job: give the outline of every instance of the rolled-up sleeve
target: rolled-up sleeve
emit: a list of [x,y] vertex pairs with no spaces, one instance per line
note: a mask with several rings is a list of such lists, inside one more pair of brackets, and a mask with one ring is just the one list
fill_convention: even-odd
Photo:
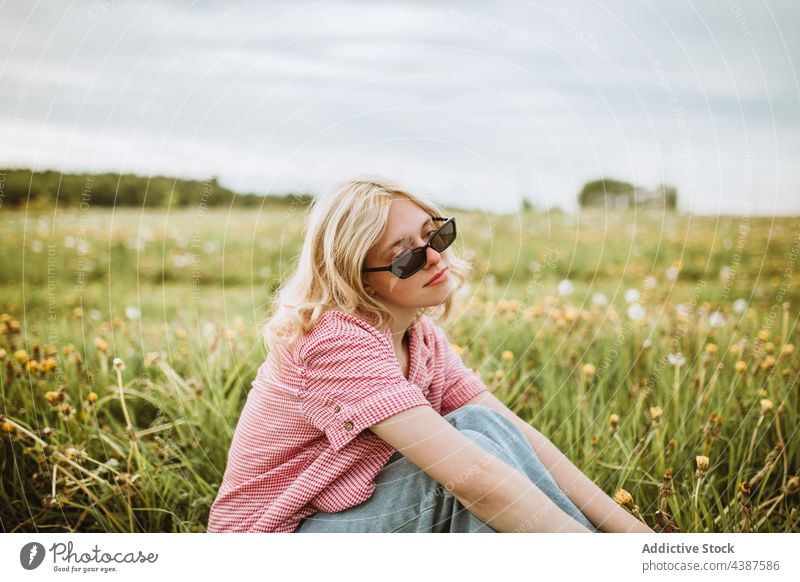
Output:
[[434,324],[434,329],[439,347],[439,352],[442,356],[444,367],[445,386],[443,392],[441,410],[441,415],[444,416],[457,409],[479,394],[489,389],[475,371],[465,365],[459,354],[457,354],[448,340],[445,333],[439,326]]
[[366,429],[404,410],[421,405],[431,406],[421,389],[403,376],[390,345],[374,332],[346,322],[337,321],[328,333],[322,333],[309,343],[304,355],[304,386],[299,392],[303,416],[314,426],[325,433],[334,450],[339,451]]

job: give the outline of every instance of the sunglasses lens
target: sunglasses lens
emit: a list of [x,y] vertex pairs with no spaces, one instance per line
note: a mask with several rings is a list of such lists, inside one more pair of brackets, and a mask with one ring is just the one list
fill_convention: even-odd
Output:
[[441,252],[445,250],[453,243],[456,237],[456,233],[455,222],[451,220],[444,225],[431,240],[431,245],[437,252]]
[[401,278],[407,278],[414,274],[424,266],[426,257],[425,250],[415,249],[399,257],[393,264],[393,272]]

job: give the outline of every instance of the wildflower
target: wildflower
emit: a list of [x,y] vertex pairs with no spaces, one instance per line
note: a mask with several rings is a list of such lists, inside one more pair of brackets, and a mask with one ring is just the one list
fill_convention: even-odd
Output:
[[686,303],[681,303],[676,306],[676,312],[679,317],[686,318],[690,315],[691,309]]
[[590,363],[585,363],[582,369],[584,376],[590,377],[594,375],[596,372],[596,367],[595,365]]
[[704,455],[696,456],[696,463],[698,471],[705,473],[707,471],[709,463],[709,457]]
[[679,273],[679,269],[675,266],[671,266],[666,269],[665,274],[666,278],[672,281],[674,281],[677,277]]
[[645,278],[643,282],[643,287],[647,289],[652,289],[656,287],[657,285],[657,278],[651,275],[646,277]]
[[744,360],[740,360],[735,363],[735,370],[739,373],[741,374],[745,372],[747,368],[747,364]]
[[13,424],[7,420],[4,420],[0,425],[0,429],[4,433],[9,434],[13,434],[16,430]]
[[121,371],[125,369],[125,365],[122,359],[118,357],[115,357],[112,362],[112,366],[115,371]]
[[41,370],[46,373],[50,372],[56,368],[58,364],[57,359],[50,357],[46,359],[41,363]]
[[144,368],[148,368],[160,357],[160,353],[157,351],[152,351],[154,352],[149,352],[145,358],[144,363]]
[[108,352],[109,346],[109,344],[104,340],[102,338],[96,337],[94,341],[95,348],[99,351],[104,353]]
[[662,416],[663,412],[660,406],[653,406],[655,407],[650,407],[650,414],[652,419],[655,420],[659,419]]
[[[782,345],[779,353],[781,356],[785,355],[789,355],[793,353],[794,351],[794,345],[790,344],[786,344]],[[1,355],[0,359],[2,359]]]
[[66,396],[65,392],[62,390],[58,391],[49,391],[45,393],[45,398],[50,404],[55,405],[64,401]]
[[608,304],[608,300],[606,296],[602,293],[598,292],[593,295],[592,300],[592,304],[600,306],[605,306]]
[[715,328],[719,328],[725,325],[726,321],[725,317],[719,310],[712,312],[709,316],[709,323],[710,327]]
[[681,366],[685,364],[687,360],[679,351],[675,353],[669,353],[667,357],[670,364],[674,366]]
[[498,380],[503,378],[504,374],[505,373],[501,370],[496,370],[494,377]]
[[226,329],[223,333],[224,338],[230,340],[235,339],[236,335],[236,331],[232,329]]
[[768,355],[761,361],[760,367],[766,371],[771,370],[774,366],[776,361],[774,356]]
[[709,354],[713,354],[717,353],[718,349],[717,345],[713,343],[709,343],[705,345],[705,352]]
[[614,500],[620,505],[629,509],[633,509],[633,499],[631,495],[627,490],[623,489],[619,489],[614,495]]
[[563,279],[558,284],[558,294],[566,296],[573,294],[574,290],[574,284],[568,279]]
[[88,393],[87,397],[87,401],[91,404],[95,403],[97,401],[98,397],[97,393],[96,393],[92,391]]
[[765,414],[767,413],[773,409],[773,405],[772,401],[766,398],[764,398],[760,400],[761,414]]
[[29,356],[25,350],[18,350],[13,354],[19,363],[24,364],[29,360]]
[[83,315],[83,312],[81,307],[75,307],[73,310],[73,317],[77,319],[81,319]]
[[735,313],[740,314],[746,310],[747,306],[747,301],[742,298],[737,298],[733,303],[732,308]]
[[187,337],[187,333],[185,329],[183,328],[178,328],[175,333],[175,335],[179,338],[184,339]]
[[642,349],[645,350],[649,350],[653,345],[653,341],[648,338],[646,339],[645,339],[642,345]]
[[619,421],[620,418],[618,414],[614,413],[612,413],[609,418],[609,421],[611,426],[612,432],[616,431]]
[[140,309],[135,306],[126,306],[124,312],[127,318],[134,321],[141,319],[141,313]]
[[628,317],[632,320],[636,321],[640,321],[644,319],[646,315],[646,311],[642,305],[638,303],[634,303],[629,306],[627,311]]
[[759,331],[757,335],[758,339],[765,342],[769,339],[770,335],[770,334],[769,330],[768,330],[763,329]]
[[0,348],[0,360],[4,360],[6,357],[7,353],[5,349]]
[[764,346],[764,351],[769,354],[774,353],[775,349],[775,344],[772,342],[767,342]]
[[514,356],[513,352],[509,350],[505,350],[504,352],[503,350],[501,357],[502,361],[508,362],[512,361]]
[[463,353],[464,349],[463,347],[457,344],[452,344],[451,346],[454,352],[459,355]]
[[630,304],[638,302],[640,298],[640,294],[638,290],[633,288],[629,288],[624,294],[624,298],[625,302]]
[[30,360],[25,363],[25,369],[29,372],[36,372],[39,368],[39,364],[40,363],[35,360]]

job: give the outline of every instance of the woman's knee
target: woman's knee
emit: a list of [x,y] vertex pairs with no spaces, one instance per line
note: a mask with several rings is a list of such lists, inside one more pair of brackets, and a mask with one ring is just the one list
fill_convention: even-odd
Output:
[[521,431],[511,421],[498,411],[478,404],[469,404],[463,406],[444,417],[459,430],[472,430],[483,434],[489,438],[504,444],[525,439]]

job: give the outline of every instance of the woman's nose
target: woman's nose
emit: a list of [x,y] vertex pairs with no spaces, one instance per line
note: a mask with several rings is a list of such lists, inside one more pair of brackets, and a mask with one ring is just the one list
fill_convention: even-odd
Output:
[[433,265],[437,264],[441,258],[441,254],[430,246],[426,250],[427,255],[426,260],[426,266]]

